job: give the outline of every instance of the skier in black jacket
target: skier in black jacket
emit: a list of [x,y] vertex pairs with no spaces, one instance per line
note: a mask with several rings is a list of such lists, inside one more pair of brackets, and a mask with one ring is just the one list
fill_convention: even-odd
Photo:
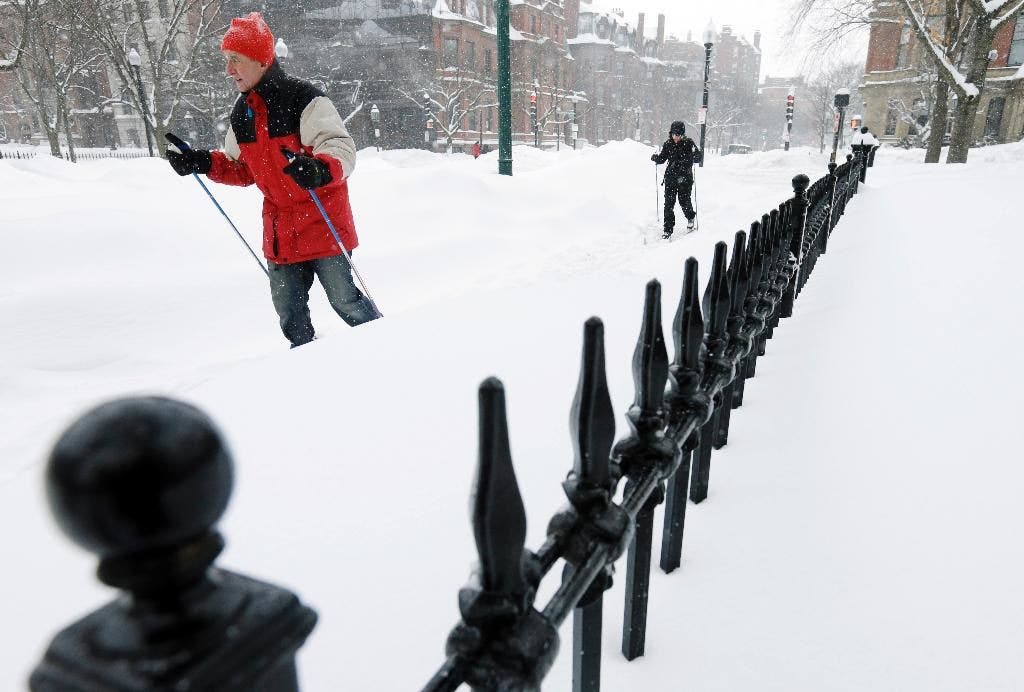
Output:
[[658,164],[668,162],[664,178],[665,192],[664,215],[664,238],[672,236],[675,223],[674,207],[677,197],[687,219],[687,230],[693,230],[696,215],[691,202],[691,191],[693,183],[692,165],[701,161],[702,153],[693,140],[685,136],[685,122],[675,121],[670,125],[669,138],[663,145],[661,152],[651,156],[651,160]]

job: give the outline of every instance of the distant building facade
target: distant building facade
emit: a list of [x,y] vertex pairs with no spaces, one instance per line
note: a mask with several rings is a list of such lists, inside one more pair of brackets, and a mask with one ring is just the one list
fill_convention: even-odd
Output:
[[[870,32],[869,47],[861,93],[865,103],[864,122],[884,142],[894,142],[919,133],[926,126],[931,110],[931,87],[934,82],[934,67],[911,26],[893,3],[879,3],[874,11]],[[972,141],[1006,142],[1019,140],[1024,134],[1024,18],[1019,17],[1002,27],[996,36],[993,47],[999,55],[990,63],[972,135]],[[943,21],[943,8],[936,4],[933,13],[929,15],[929,23]],[[951,120],[942,125],[948,133],[952,125]],[[953,112],[951,91],[950,117]]]
[[[258,4],[275,34],[288,46],[281,60],[286,71],[312,81],[333,99],[360,146],[452,148],[467,150],[475,143],[495,148],[498,139],[496,10],[492,0],[266,0]],[[695,132],[703,85],[704,45],[665,34],[665,16],[626,18],[621,10],[601,8],[596,0],[510,0],[510,21],[513,142],[554,148],[632,138],[657,145],[665,138],[670,122],[682,118]],[[74,107],[75,143],[87,146],[146,146],[145,129],[134,105],[116,71],[108,67],[94,72],[95,83],[80,91],[95,97]],[[187,95],[169,127],[201,146],[219,146],[234,95],[224,84],[216,36],[198,53],[210,84]],[[712,112],[744,94],[756,99],[760,54],[757,35],[751,45],[725,26],[715,40],[712,77]],[[0,74],[0,137],[41,139],[33,108],[20,97],[13,76]],[[253,10],[248,0],[226,0],[221,9],[225,21]],[[159,29],[158,3],[145,3],[151,13],[146,25]]]

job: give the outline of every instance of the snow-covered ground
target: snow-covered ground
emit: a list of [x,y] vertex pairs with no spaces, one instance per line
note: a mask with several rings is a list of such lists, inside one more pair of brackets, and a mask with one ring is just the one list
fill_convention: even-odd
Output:
[[[466,509],[475,460],[476,385],[492,373],[506,383],[513,455],[529,518],[528,546],[539,546],[547,519],[565,502],[559,485],[572,462],[567,416],[576,382],[582,322],[593,313],[605,319],[609,386],[620,415],[632,400],[630,364],[647,279],[663,280],[666,315],[675,308],[685,257],[696,256],[705,279],[713,247],[790,195],[793,174],[822,175],[825,158],[811,149],[710,159],[697,178],[702,231],[669,244],[654,241],[656,188],[649,148],[629,141],[581,152],[544,153],[516,147],[514,178],[496,176],[495,153],[474,159],[413,151],[363,152],[350,188],[362,245],[355,258],[386,318],[352,331],[333,315],[320,293],[312,305],[320,339],[293,352],[280,336],[263,275],[193,180],[178,177],[160,160],[102,161],[71,165],[59,160],[0,161],[1,236],[7,260],[0,302],[0,513],[5,551],[1,689],[19,689],[54,631],[112,596],[92,576],[96,561],[60,536],[45,509],[40,478],[48,448],[62,428],[87,406],[127,393],[161,393],[197,403],[219,422],[236,455],[236,494],[222,524],[229,543],[220,565],[292,587],[321,614],[320,623],[299,658],[305,690],[418,690],[443,659],[444,636],[458,616],[455,597],[475,556]],[[714,455],[710,501],[689,511],[683,570],[653,578],[646,657],[627,665],[618,652],[623,579],[606,597],[605,690],[1014,690],[1024,688],[1024,668],[1015,652],[1024,647],[1024,550],[1015,534],[1022,521],[1019,406],[1012,403],[1023,377],[1001,354],[1024,335],[1015,307],[1023,200],[1015,193],[1024,162],[1024,145],[974,150],[967,166],[919,165],[921,153],[883,149],[796,306],[794,318],[784,321],[733,419],[729,447]],[[259,245],[258,192],[214,185],[214,192],[254,245]],[[565,690],[570,675],[569,626],[545,689]]]

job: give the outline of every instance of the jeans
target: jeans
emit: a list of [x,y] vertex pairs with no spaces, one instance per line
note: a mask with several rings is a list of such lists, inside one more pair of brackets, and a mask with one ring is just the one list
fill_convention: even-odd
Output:
[[692,179],[683,176],[680,182],[670,181],[666,176],[665,185],[664,226],[665,231],[673,230],[675,223],[674,209],[677,198],[687,219],[692,220],[696,215],[693,209],[691,199]]
[[307,343],[313,339],[315,334],[308,307],[309,292],[315,274],[323,287],[332,307],[347,324],[354,326],[376,319],[377,315],[372,305],[354,283],[350,267],[343,254],[291,264],[277,264],[268,260],[271,295],[274,306],[278,314],[282,331],[293,347]]

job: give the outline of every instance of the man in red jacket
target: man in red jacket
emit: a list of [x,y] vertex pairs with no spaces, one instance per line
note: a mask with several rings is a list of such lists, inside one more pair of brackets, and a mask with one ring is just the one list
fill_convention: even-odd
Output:
[[[316,274],[334,310],[351,327],[376,318],[378,313],[352,280],[351,269],[308,191],[315,189],[349,254],[359,245],[349,200],[347,182],[356,164],[356,147],[333,103],[321,91],[308,82],[286,75],[274,57],[275,38],[259,13],[253,12],[243,18],[234,18],[220,45],[227,61],[226,71],[240,93],[231,114],[223,151],[188,150],[179,152],[168,149],[167,157],[178,175],[201,173],[218,182],[243,186],[256,184],[264,196],[263,213],[263,251],[268,261],[272,299],[282,330],[294,348],[315,338],[308,307],[309,290]],[[289,164],[282,147],[297,154]]]

